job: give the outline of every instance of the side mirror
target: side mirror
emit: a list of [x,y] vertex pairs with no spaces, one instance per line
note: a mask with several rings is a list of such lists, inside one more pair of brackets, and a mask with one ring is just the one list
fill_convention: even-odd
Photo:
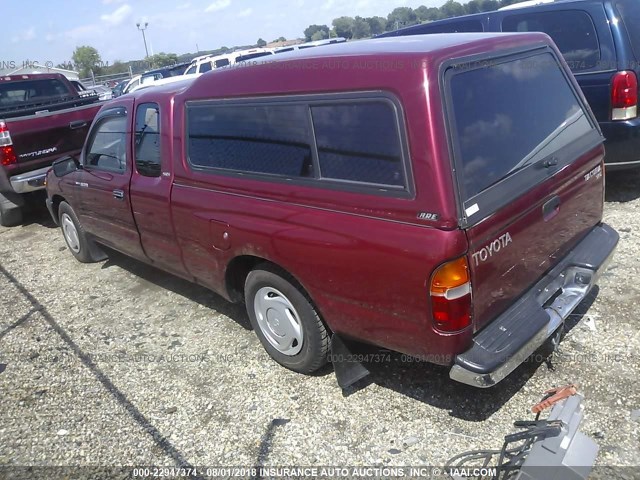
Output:
[[82,166],[77,158],[73,156],[67,156],[59,159],[53,162],[52,168],[54,173],[57,177],[62,177],[68,174],[78,170],[82,169]]
[[75,165],[76,169],[79,170],[83,170],[84,168],[84,166],[79,157],[75,156],[70,156],[71,159]]

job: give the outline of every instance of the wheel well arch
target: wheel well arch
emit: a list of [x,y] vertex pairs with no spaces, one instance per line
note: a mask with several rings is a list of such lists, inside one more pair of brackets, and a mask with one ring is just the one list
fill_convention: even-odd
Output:
[[60,217],[59,216],[59,206],[63,201],[67,200],[62,196],[58,194],[56,194],[51,198],[52,204],[52,210],[55,214],[56,218]]
[[229,262],[225,271],[225,286],[227,295],[230,300],[234,302],[240,302],[244,301],[244,289],[246,278],[250,272],[260,266],[265,267],[269,270],[280,275],[297,287],[313,306],[326,326],[331,330],[321,311],[309,292],[297,278],[287,270],[281,266],[267,259],[251,255],[241,255],[234,258]]

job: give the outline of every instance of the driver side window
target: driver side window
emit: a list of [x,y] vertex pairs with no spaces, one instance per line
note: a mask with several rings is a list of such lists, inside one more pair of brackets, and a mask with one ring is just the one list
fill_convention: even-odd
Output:
[[85,165],[90,168],[100,170],[116,173],[124,173],[126,169],[126,116],[120,115],[105,118],[98,126],[87,149],[85,157]]

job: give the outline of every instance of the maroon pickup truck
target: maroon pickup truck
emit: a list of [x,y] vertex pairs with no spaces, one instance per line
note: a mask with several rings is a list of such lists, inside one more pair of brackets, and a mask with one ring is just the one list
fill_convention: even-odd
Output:
[[69,81],[62,74],[32,74],[0,77],[0,224],[4,226],[18,225],[22,220],[21,208],[24,204],[24,194],[44,188],[45,174],[55,159],[67,155],[79,153],[91,123],[101,106],[97,95],[81,97]]
[[79,158],[59,160],[47,176],[47,204],[73,255],[83,263],[103,259],[102,244],[216,291],[230,301],[244,301],[255,332],[272,359],[292,370],[308,374],[329,360],[344,367],[355,339],[449,366],[452,379],[479,387],[490,387],[505,377],[550,337],[561,334],[565,320],[596,283],[618,244],[618,234],[602,222],[604,185],[603,136],[581,92],[553,42],[544,34],[454,34],[361,41],[283,54],[278,59],[209,72],[190,84],[175,84],[137,92],[110,102],[98,113]]

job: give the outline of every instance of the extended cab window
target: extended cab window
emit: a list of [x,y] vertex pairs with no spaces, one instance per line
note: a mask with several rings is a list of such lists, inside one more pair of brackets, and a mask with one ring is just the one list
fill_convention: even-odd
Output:
[[229,59],[225,59],[227,58],[223,59],[220,59],[215,61],[214,64],[215,68],[220,68],[226,66],[228,66],[230,63]]
[[[458,181],[464,202],[501,181],[536,164],[592,131],[593,127],[554,56],[550,52],[471,70],[453,68],[450,78],[450,92],[453,105],[454,130],[457,141],[455,147],[458,166]],[[534,178],[529,175],[529,185],[523,184],[523,188],[528,187]]]
[[356,182],[394,186],[405,186],[404,167],[394,109],[390,103],[382,101],[350,103],[311,106],[314,129],[316,135],[321,177]]
[[575,72],[594,68],[600,59],[600,52],[599,43],[594,24],[591,18],[586,12],[578,10],[568,10],[564,11],[558,11],[509,15],[503,19],[502,28],[503,32],[530,32],[534,31],[547,33],[555,42],[571,69]]
[[126,170],[126,127],[127,119],[125,115],[119,115],[117,116],[109,116],[101,120],[93,133],[85,154],[85,166],[96,169],[112,172],[121,173]]
[[187,108],[189,161],[195,167],[225,169],[229,170],[296,177],[313,176],[310,140],[311,136],[306,105],[238,105],[232,106],[194,105]]
[[135,136],[135,161],[137,170],[141,175],[153,177],[160,176],[161,170],[160,139],[159,106],[154,103],[147,103],[138,105],[136,113]]

